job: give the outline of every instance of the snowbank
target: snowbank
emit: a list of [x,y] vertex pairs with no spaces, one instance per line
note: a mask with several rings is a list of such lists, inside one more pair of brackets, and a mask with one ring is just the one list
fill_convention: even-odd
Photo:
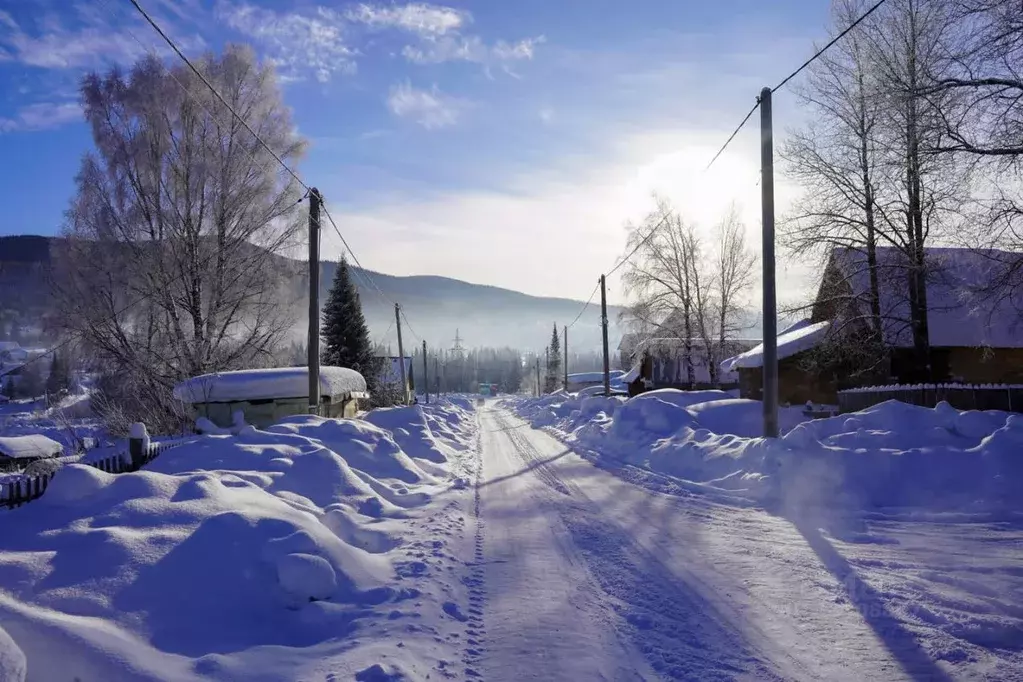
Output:
[[665,390],[652,392],[615,404],[592,405],[554,397],[520,400],[511,404],[521,416],[612,465],[630,464],[760,501],[789,505],[841,506],[859,509],[908,507],[939,511],[1023,511],[1023,498],[1017,492],[1023,482],[1023,416],[993,411],[959,411],[942,402],[933,410],[892,401],[855,413],[808,422],[797,407],[780,410],[781,439],[762,439],[762,404],[758,401],[735,399],[720,392],[689,392]]
[[[403,579],[405,523],[416,513],[426,514],[436,494],[452,489],[453,472],[435,462],[428,473],[396,443],[392,433],[368,422],[298,416],[263,431],[247,425],[233,435],[201,435],[172,448],[138,472],[114,475],[74,463],[57,472],[43,498],[6,513],[0,554],[0,680],[23,680],[26,660],[33,679],[233,679],[296,679],[296,660],[315,662],[332,651],[335,656],[363,646],[365,623],[376,623],[378,641],[388,637],[391,620],[407,611],[419,618],[423,599]],[[438,448],[454,455],[476,430],[471,407],[454,401],[388,416],[397,430],[423,425]],[[403,639],[412,643],[418,631],[401,627]],[[373,665],[362,653],[357,670]],[[360,641],[349,638],[360,627]]]
[[[281,368],[245,370],[207,374],[191,378],[175,386],[173,394],[176,399],[186,403],[223,402],[307,397],[309,393],[309,376],[307,367]],[[325,366],[320,368],[320,391],[322,396],[338,396],[366,393],[366,384],[364,377],[357,371],[341,367]]]

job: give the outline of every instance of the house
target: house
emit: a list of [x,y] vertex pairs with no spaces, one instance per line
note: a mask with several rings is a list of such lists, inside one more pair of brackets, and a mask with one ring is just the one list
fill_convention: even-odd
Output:
[[[924,251],[929,353],[922,371],[915,352],[910,317],[908,260],[900,249],[879,246],[876,261],[880,334],[874,335],[869,266],[864,252],[847,248],[835,248],[829,256],[809,318],[779,334],[779,399],[783,402],[836,404],[838,390],[881,384],[954,382],[972,384],[1023,382],[1023,292],[1002,282],[1006,264],[1017,263],[1023,255],[1001,251],[946,248],[929,248]],[[730,358],[722,364],[739,372],[741,397],[759,398],[761,393],[762,346],[749,353]],[[864,341],[878,337],[879,347]]]
[[47,459],[59,456],[63,453],[63,445],[45,436],[35,435],[0,437],[0,471],[20,471],[33,462],[43,459]]
[[[631,364],[638,375],[626,383],[638,386],[637,379],[642,378],[646,390],[661,388],[694,389],[715,388],[735,388],[740,380],[736,372],[719,367],[716,378],[711,376],[710,363],[745,351],[755,346],[760,340],[744,339],[729,339],[722,344],[716,341],[706,344],[700,339],[692,339],[689,343],[690,353],[687,359],[686,344],[680,338],[652,338],[636,343]],[[689,369],[691,365],[693,370],[693,383],[689,382]]]
[[[234,424],[234,413],[242,412],[245,422],[260,427],[268,426],[287,416],[309,413],[308,367],[284,368],[243,370],[208,374],[191,378],[175,386],[173,393],[176,399],[190,405],[198,417],[203,417],[226,429]],[[346,368],[325,366],[320,368],[320,401],[318,415],[333,418],[356,416],[360,401],[368,398],[365,379],[359,372]]]
[[[835,374],[823,372],[817,364],[807,361],[807,353],[811,352],[826,338],[831,326],[829,321],[813,323],[809,320],[803,320],[784,329],[777,337],[777,345],[779,400],[780,404],[802,404],[808,402],[831,405],[836,404],[838,378]],[[762,400],[763,362],[764,347],[762,343],[749,350],[722,362],[722,370],[737,375],[741,398]]]

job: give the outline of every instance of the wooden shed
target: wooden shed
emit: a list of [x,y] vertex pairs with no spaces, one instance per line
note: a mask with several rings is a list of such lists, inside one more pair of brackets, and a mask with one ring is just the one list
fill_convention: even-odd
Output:
[[[177,385],[174,390],[175,398],[192,406],[197,417],[204,417],[220,427],[229,428],[234,424],[234,413],[242,412],[245,422],[260,427],[268,426],[287,416],[309,413],[308,367],[282,368],[245,370],[209,374],[193,377]],[[359,408],[359,401],[368,398],[365,379],[360,373],[348,368],[326,366],[320,368],[320,402],[318,406],[318,416],[335,418],[354,417]]]

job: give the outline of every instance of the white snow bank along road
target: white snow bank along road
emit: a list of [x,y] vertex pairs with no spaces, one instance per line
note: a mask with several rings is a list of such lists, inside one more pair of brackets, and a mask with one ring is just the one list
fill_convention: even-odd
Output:
[[1023,415],[992,411],[959,411],[943,403],[932,409],[890,401],[856,413],[807,422],[797,408],[782,409],[782,438],[775,440],[761,438],[761,402],[733,398],[720,391],[680,391],[664,389],[628,399],[595,397],[581,399],[561,393],[541,398],[509,401],[510,406],[537,427],[543,427],[609,467],[627,465],[701,484],[706,491],[720,490],[751,500],[799,506],[838,506],[848,509],[907,507],[934,511],[1023,512]]
[[464,525],[456,522],[471,505],[470,493],[456,476],[476,458],[476,417],[468,403],[450,402],[430,406],[390,410],[371,418],[389,422],[392,432],[367,421],[293,417],[263,432],[247,426],[237,435],[204,435],[168,451],[138,473],[111,475],[77,464],[59,471],[42,499],[2,514],[0,542],[0,672],[1,680],[220,680],[377,679],[422,678],[443,671],[458,653],[444,635],[450,626],[441,606],[452,588],[427,579],[431,573],[451,574]]

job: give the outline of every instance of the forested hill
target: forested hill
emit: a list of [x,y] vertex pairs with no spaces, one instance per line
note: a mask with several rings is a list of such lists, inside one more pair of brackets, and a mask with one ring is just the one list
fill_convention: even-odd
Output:
[[[514,347],[525,351],[540,349],[549,342],[552,325],[573,322],[583,302],[566,299],[537,297],[510,290],[437,276],[397,276],[364,271],[353,267],[365,314],[375,341],[393,345],[396,353],[393,301],[401,304],[411,328],[403,336],[407,345],[424,338],[432,345],[452,347],[457,330],[464,346]],[[22,236],[0,237],[0,309],[18,317],[22,324],[34,326],[45,311],[50,249],[60,237]],[[574,352],[600,349],[599,302],[590,306],[570,333],[569,340]],[[324,262],[321,266],[321,301],[325,299],[336,270],[336,263]],[[612,305],[607,312],[611,321],[610,342],[613,351],[620,337],[616,323],[619,309]],[[295,292],[304,291],[307,280],[303,265],[296,263],[296,276],[292,287]],[[302,307],[296,334],[302,335],[305,311]]]

